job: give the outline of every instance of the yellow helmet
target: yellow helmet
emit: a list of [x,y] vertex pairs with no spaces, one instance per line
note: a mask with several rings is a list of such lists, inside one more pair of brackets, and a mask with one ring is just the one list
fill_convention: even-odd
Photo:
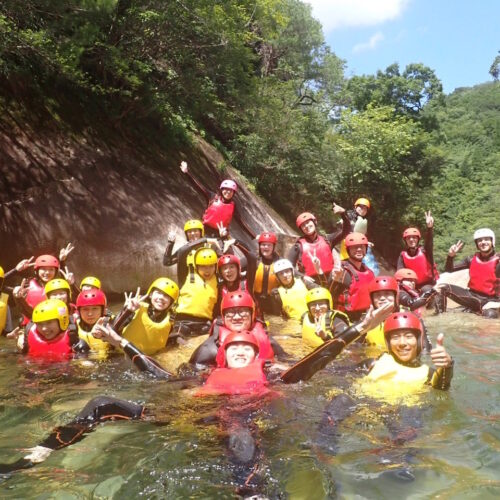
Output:
[[0,280],[2,277],[3,279],[5,275],[4,270],[0,265]]
[[203,238],[204,234],[204,228],[203,224],[201,220],[191,219],[192,220],[187,220],[184,226],[184,231],[185,233],[189,230],[197,229],[201,231],[201,235]]
[[34,323],[38,323],[54,319],[58,320],[61,331],[65,331],[69,325],[69,314],[68,309],[65,303],[58,299],[48,299],[41,302],[33,309],[32,320]]
[[329,308],[333,310],[333,302],[332,297],[329,291],[322,287],[318,287],[312,289],[307,292],[306,297],[306,304],[309,306],[310,303],[322,300],[327,300],[329,303]]
[[164,277],[160,277],[153,281],[148,290],[148,296],[152,292],[154,288],[158,289],[173,299],[174,303],[178,299],[179,293],[179,288],[177,284],[172,280],[168,278]]
[[101,289],[101,281],[97,278],[92,276],[88,276],[84,278],[83,278],[80,284],[80,289],[85,285],[94,287],[98,289]]
[[49,293],[50,293],[57,290],[67,290],[68,292],[68,298],[71,298],[71,288],[69,284],[66,280],[58,278],[55,278],[46,283],[44,290],[45,294],[48,298]]
[[354,205],[355,207],[359,205],[363,205],[370,209],[371,205],[370,202],[367,198],[359,198],[355,201]]
[[216,265],[218,260],[217,254],[213,249],[209,248],[201,248],[196,252],[194,260],[196,266],[203,266]]

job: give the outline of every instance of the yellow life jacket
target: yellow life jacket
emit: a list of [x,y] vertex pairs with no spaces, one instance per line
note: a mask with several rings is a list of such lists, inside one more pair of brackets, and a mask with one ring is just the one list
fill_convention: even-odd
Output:
[[384,324],[382,323],[376,327],[371,330],[369,330],[367,334],[365,339],[367,344],[374,345],[384,348],[385,351],[387,348],[384,335]]
[[[323,344],[325,341],[316,334],[316,326],[314,322],[314,318],[311,322],[310,315],[307,313],[302,316],[302,339],[305,344],[315,348]],[[335,310],[329,310],[321,319],[321,329],[327,334],[328,338],[327,340],[334,338],[333,332],[332,330],[335,317],[338,316],[345,320],[348,325],[350,324],[349,318],[342,312]]]
[[[255,274],[253,290],[255,294],[260,295],[270,295],[271,291],[275,288],[279,286],[279,284],[274,272],[274,267],[273,263],[269,264],[265,264],[260,260]],[[263,286],[267,279],[267,287],[264,291]]]
[[161,322],[154,322],[148,315],[148,303],[141,303],[139,308],[135,313],[134,317],[131,322],[127,325],[123,331],[123,337],[131,342],[143,352],[148,355],[154,354],[165,347],[172,327],[172,323],[170,319],[170,312]]
[[88,332],[82,329],[81,324],[81,320],[79,319],[77,320],[78,334],[79,338],[85,341],[89,347],[91,351],[96,352],[103,357],[106,357],[108,351],[110,347],[110,344],[100,339],[94,337],[91,332]]
[[424,364],[418,367],[411,367],[405,366],[397,362],[392,355],[388,353],[384,353],[375,363],[370,372],[357,383],[357,392],[361,395],[384,401],[391,404],[403,404],[412,406],[421,404],[421,400],[420,396],[428,390],[427,382],[429,375],[429,367]]
[[213,319],[213,309],[217,301],[218,290],[217,287],[217,279],[215,275],[207,282],[202,279],[198,273],[191,271],[180,291],[176,312],[180,314],[187,314],[199,318]]
[[282,303],[283,310],[288,318],[300,320],[304,313],[308,312],[306,301],[307,288],[301,279],[295,278],[293,286],[289,288],[287,288],[280,286],[278,290]]
[[8,294],[4,293],[0,293],[0,335],[4,331],[6,324],[8,312]]

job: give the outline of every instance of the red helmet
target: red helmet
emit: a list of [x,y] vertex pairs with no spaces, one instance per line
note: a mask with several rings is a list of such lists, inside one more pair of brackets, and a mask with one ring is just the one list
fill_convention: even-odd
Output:
[[316,225],[317,221],[313,214],[308,212],[304,212],[299,215],[296,220],[296,225],[300,230],[301,225],[305,222],[312,220]]
[[406,268],[402,268],[398,270],[397,270],[394,276],[394,277],[397,281],[410,280],[417,282],[418,278],[416,273],[411,269]]
[[398,291],[399,291],[397,282],[395,278],[390,276],[377,276],[369,283],[368,288],[369,293],[371,298],[374,292],[381,291],[389,291],[394,292],[395,296],[395,303],[397,306],[398,300]]
[[415,332],[417,339],[417,355],[422,351],[423,345],[424,331],[420,320],[414,313],[406,311],[408,312],[397,312],[392,314],[385,320],[384,327],[384,335],[388,351],[391,352],[389,337],[391,332],[403,329],[408,329]]
[[77,298],[76,303],[77,308],[88,306],[101,306],[105,308],[107,305],[107,300],[105,295],[103,291],[99,289],[94,289],[90,290],[87,290],[80,293]]
[[224,351],[230,344],[237,342],[243,342],[251,344],[258,353],[259,349],[259,344],[253,333],[249,331],[243,331],[241,332],[232,332],[227,335],[223,343],[223,347]]
[[229,254],[225,254],[227,255],[222,255],[218,260],[218,261],[217,265],[219,270],[223,265],[232,264],[236,264],[238,268],[239,272],[241,268],[241,262],[239,257],[235,255]]
[[416,236],[420,239],[421,238],[421,234],[418,228],[412,227],[408,227],[410,228],[405,229],[403,233],[402,238],[405,239],[408,237],[412,236]]
[[41,267],[53,267],[59,269],[60,265],[59,260],[55,257],[51,255],[40,255],[40,256],[36,258],[34,267],[35,271]]
[[269,232],[264,232],[259,235],[258,241],[259,245],[261,243],[269,243],[276,244],[277,242],[277,237],[275,233]]
[[238,187],[235,181],[227,179],[225,181],[224,179],[220,185],[220,189],[230,189],[234,191],[235,192],[237,192],[238,188]]
[[221,311],[224,316],[224,310],[234,307],[244,307],[252,309],[252,320],[254,319],[255,313],[255,303],[252,297],[248,292],[239,290],[238,291],[230,292],[225,295],[224,296],[221,303]]
[[368,245],[368,240],[367,238],[364,234],[360,233],[354,232],[348,234],[345,239],[345,244],[346,248],[359,245]]

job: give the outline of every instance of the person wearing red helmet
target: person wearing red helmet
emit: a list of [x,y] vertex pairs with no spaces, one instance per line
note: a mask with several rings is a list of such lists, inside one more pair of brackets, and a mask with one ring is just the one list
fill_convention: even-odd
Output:
[[238,256],[230,254],[227,254],[220,257],[217,264],[217,273],[219,278],[218,287],[218,297],[215,310],[218,316],[221,311],[221,302],[225,295],[231,292],[239,290],[244,291],[248,290],[248,285],[246,280],[241,275],[241,262]]
[[254,240],[255,234],[241,217],[235,202],[234,197],[238,189],[236,182],[228,179],[222,181],[217,193],[210,192],[192,175],[188,168],[187,162],[183,161],[180,166],[181,171],[189,178],[192,183],[207,199],[208,206],[204,213],[202,218],[206,237],[219,237],[220,228],[221,224],[228,231],[233,217],[234,217],[248,235]]
[[413,270],[405,268],[400,268],[395,273],[394,277],[398,283],[399,289],[399,301],[402,306],[409,309],[411,311],[415,311],[416,314],[420,316],[422,308],[426,307],[434,295],[434,294],[439,293],[433,288],[422,293],[418,293],[416,284],[417,280],[417,275]]
[[190,359],[190,363],[196,365],[210,365],[219,363],[216,358],[219,347],[227,335],[232,332],[251,331],[259,342],[260,355],[262,359],[266,359],[273,360],[275,355],[282,358],[285,354],[281,347],[269,334],[266,330],[265,324],[261,320],[257,318],[255,301],[247,291],[236,291],[227,293],[222,299],[221,306],[221,318],[217,318],[212,325],[209,337],[195,350]]
[[[326,453],[336,453],[342,422],[360,409],[370,408],[386,424],[391,440],[389,452],[417,436],[416,430],[422,426],[421,410],[428,387],[444,391],[449,389],[453,375],[453,361],[443,345],[443,334],[438,335],[435,348],[431,350],[430,355],[433,367],[422,362],[421,354],[425,348],[424,332],[419,318],[410,312],[395,312],[388,317],[384,324],[384,339],[387,351],[377,359],[369,358],[358,364],[356,373],[364,374],[346,390],[332,399],[325,409],[319,427],[318,446],[325,448]],[[385,474],[399,480],[408,481],[413,480],[414,476],[404,454],[398,453],[398,465],[392,462],[391,455],[384,458],[384,463],[388,466]]]
[[[397,262],[397,269],[406,268],[413,270],[417,276],[416,289],[421,294],[431,290],[436,283],[439,276],[437,268],[434,262],[433,249],[433,235],[434,219],[431,214],[429,210],[425,214],[427,228],[424,246],[419,245],[421,237],[421,233],[419,229],[414,227],[405,228],[402,237],[407,248],[401,252]],[[432,301],[428,306],[435,305],[436,312],[440,312],[443,308],[439,302]]]
[[333,233],[323,236],[318,233],[316,216],[309,212],[304,212],[298,215],[296,219],[296,225],[302,234],[298,239],[287,255],[287,259],[291,261],[294,266],[297,265],[299,271],[309,277],[320,283],[320,279],[317,268],[314,263],[315,258],[319,260],[322,273],[328,275],[333,268],[334,262],[332,254],[332,250],[335,245],[341,242],[344,237],[349,233],[350,224],[345,209],[334,203],[332,209],[335,214],[340,215],[343,221],[342,228]]
[[341,267],[339,270],[335,269],[328,278],[330,288],[333,298],[335,308],[347,314],[351,321],[358,321],[370,306],[370,298],[368,290],[368,285],[375,277],[373,271],[366,266],[363,262],[369,243],[367,237],[361,233],[349,233],[345,239],[345,244],[349,257],[348,259],[341,262]]
[[274,270],[274,264],[280,257],[276,251],[277,237],[274,232],[264,231],[258,237],[258,255],[251,251],[241,242],[236,239],[234,244],[244,255],[247,261],[246,274],[248,288],[251,292],[257,303],[258,309],[258,314],[261,316],[266,313],[272,314],[273,308],[271,294],[272,290],[278,285]]
[[444,297],[449,297],[468,310],[488,318],[494,319],[500,317],[500,254],[495,251],[495,234],[490,228],[480,228],[474,232],[473,238],[477,251],[474,255],[467,257],[455,265],[454,258],[462,249],[465,242],[459,241],[450,247],[446,262],[445,272],[453,272],[469,268],[469,281],[467,289],[451,284],[440,284],[436,286]]

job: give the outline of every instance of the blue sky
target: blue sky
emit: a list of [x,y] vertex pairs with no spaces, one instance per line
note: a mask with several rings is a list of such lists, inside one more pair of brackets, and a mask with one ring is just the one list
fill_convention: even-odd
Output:
[[500,48],[500,0],[478,0],[474,2],[463,0],[304,0],[313,7],[313,15],[322,22],[327,43],[337,55],[347,61],[346,75],[374,74],[378,69],[383,69],[397,61],[402,69],[409,63],[422,63],[432,68],[443,83],[444,91],[450,94],[455,88],[472,86],[492,79],[488,71]]

